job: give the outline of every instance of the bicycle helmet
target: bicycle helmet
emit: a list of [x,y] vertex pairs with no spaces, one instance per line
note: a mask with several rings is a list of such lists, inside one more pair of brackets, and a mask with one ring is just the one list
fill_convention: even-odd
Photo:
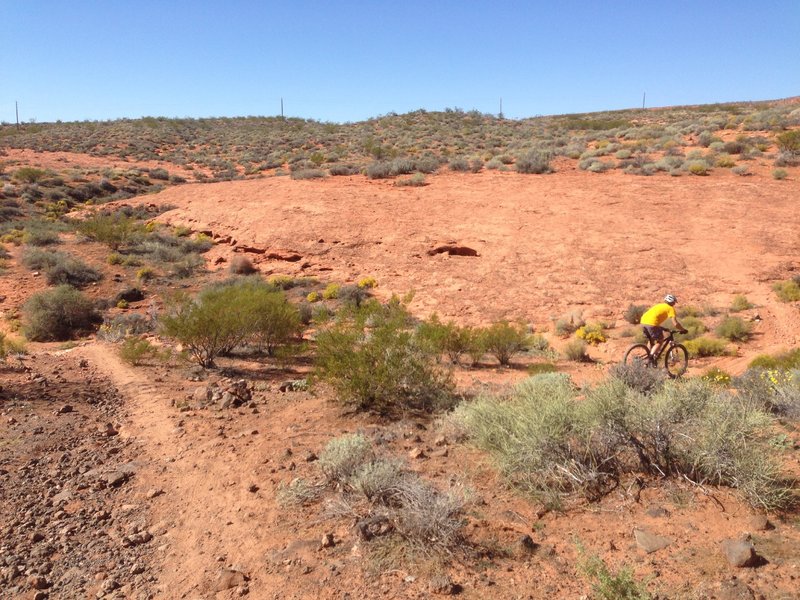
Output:
[[677,299],[674,295],[670,294],[667,294],[664,298],[664,302],[665,302],[670,305],[674,305],[677,301]]

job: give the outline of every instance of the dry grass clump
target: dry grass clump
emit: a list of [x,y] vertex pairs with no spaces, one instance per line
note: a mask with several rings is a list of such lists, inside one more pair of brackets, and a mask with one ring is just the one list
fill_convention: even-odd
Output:
[[668,381],[642,392],[628,385],[623,377],[614,377],[586,391],[581,401],[566,375],[549,374],[533,377],[520,384],[509,398],[484,397],[458,407],[452,416],[464,426],[474,444],[490,453],[501,473],[514,485],[550,503],[562,501],[568,494],[577,493],[594,500],[614,489],[625,475],[643,474],[660,478],[679,476],[708,484],[729,486],[738,489],[752,505],[774,511],[790,505],[796,498],[795,489],[781,471],[779,455],[769,441],[773,423],[770,414],[754,403],[699,379],[676,382]]
[[313,483],[298,478],[278,490],[278,501],[284,505],[307,503],[318,499],[324,495],[336,495],[328,501],[328,517],[346,517],[356,523],[354,534],[361,538],[368,553],[382,554],[390,544],[404,559],[413,563],[415,558],[443,557],[453,552],[462,542],[463,514],[468,498],[466,491],[458,486],[443,492],[410,470],[399,460],[378,455],[367,437],[360,432],[331,439],[320,454],[318,463],[323,478]]

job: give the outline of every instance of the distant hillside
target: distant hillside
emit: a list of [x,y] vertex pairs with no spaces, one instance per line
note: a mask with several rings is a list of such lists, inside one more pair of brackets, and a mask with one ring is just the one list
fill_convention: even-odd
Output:
[[597,151],[609,146],[623,151],[624,160],[646,164],[647,154],[682,146],[688,136],[705,136],[710,146],[722,130],[738,130],[750,148],[769,142],[748,132],[772,133],[800,125],[800,109],[796,98],[781,100],[618,111],[538,117],[514,120],[459,109],[431,112],[422,110],[400,115],[393,113],[358,123],[336,124],[295,118],[259,117],[185,119],[153,118],[96,122],[49,123],[0,126],[0,148],[77,152],[99,157],[113,157],[141,161],[163,161],[196,171],[196,180],[222,180],[271,174],[277,169],[308,172],[318,170],[325,174],[350,174],[364,169],[369,163],[404,158],[420,161],[397,172],[425,171],[451,161],[465,161],[456,165],[466,170],[490,163],[499,168],[533,151],[579,159],[595,158]]

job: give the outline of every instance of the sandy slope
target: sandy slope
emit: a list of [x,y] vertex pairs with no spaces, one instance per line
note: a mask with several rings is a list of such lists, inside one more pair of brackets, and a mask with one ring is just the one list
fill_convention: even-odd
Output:
[[[502,318],[527,320],[543,327],[571,308],[582,309],[586,316],[615,321],[630,303],[653,303],[670,290],[684,303],[726,308],[735,294],[742,293],[763,306],[763,337],[757,347],[772,348],[799,343],[800,312],[777,304],[770,283],[800,267],[800,181],[775,181],[762,176],[746,178],[724,173],[710,177],[637,177],[614,171],[600,175],[565,168],[555,175],[531,176],[493,172],[472,175],[446,174],[429,178],[430,185],[420,188],[399,188],[390,181],[370,181],[360,176],[311,182],[279,178],[171,188],[158,196],[159,202],[177,206],[161,218],[232,239],[232,244],[268,253],[251,255],[265,272],[314,275],[331,280],[353,282],[366,274],[376,277],[384,294],[416,291],[414,309],[424,315],[434,312],[476,324]],[[477,250],[478,257],[428,253],[446,243]],[[224,244],[214,252],[225,253],[232,248]],[[299,255],[297,263],[279,259]]]

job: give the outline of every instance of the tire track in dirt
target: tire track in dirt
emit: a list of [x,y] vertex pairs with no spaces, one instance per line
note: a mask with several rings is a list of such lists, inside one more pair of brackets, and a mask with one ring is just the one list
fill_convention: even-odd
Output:
[[148,372],[123,364],[112,346],[96,342],[76,350],[114,383],[126,404],[126,417],[119,434],[135,440],[143,466],[134,481],[142,498],[149,497],[152,490],[163,490],[163,494],[149,498],[153,527],[159,534],[152,542],[153,571],[160,573],[157,591],[160,598],[217,598],[215,590],[224,569],[248,573],[251,598],[329,597],[324,591],[303,589],[303,585],[273,567],[273,556],[294,540],[313,545],[319,524],[288,515],[275,502],[275,492],[281,481],[293,477],[294,463],[289,447],[294,449],[294,456],[320,448],[337,417],[316,398],[260,403],[258,410],[199,411],[179,412],[173,405],[173,398],[185,398],[186,390],[164,388],[167,384],[148,379]]

